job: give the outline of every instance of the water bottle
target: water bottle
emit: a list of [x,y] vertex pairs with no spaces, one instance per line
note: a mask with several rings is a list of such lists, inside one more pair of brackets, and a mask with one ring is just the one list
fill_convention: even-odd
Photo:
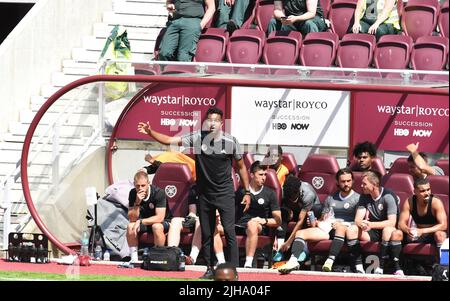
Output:
[[417,231],[417,227],[416,223],[415,223],[413,218],[411,218],[410,227],[411,232],[413,235],[413,241],[417,240],[418,238]]
[[106,249],[103,255],[103,260],[106,261],[110,261],[110,250],[108,249]]
[[330,207],[329,210],[327,219],[331,222],[334,222],[335,218],[335,215],[333,207]]
[[184,251],[181,251],[180,258],[179,267],[179,271],[185,271],[185,256],[183,252]]
[[81,245],[80,254],[83,255],[89,255],[89,235],[87,231],[83,231],[82,235],[81,236]]
[[94,250],[94,260],[98,261],[101,260],[102,260],[102,247],[99,245],[97,245]]

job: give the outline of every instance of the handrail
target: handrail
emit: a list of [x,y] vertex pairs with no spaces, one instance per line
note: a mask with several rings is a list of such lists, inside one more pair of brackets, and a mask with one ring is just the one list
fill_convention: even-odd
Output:
[[21,160],[22,188],[29,211],[40,230],[47,236],[54,245],[64,252],[70,254],[76,253],[59,241],[45,225],[37,212],[30,193],[28,176],[27,163],[31,142],[35,131],[40,121],[48,109],[63,95],[68,91],[89,83],[110,81],[117,82],[134,82],[171,83],[225,85],[278,88],[296,88],[311,89],[330,90],[361,91],[395,93],[410,93],[434,95],[449,95],[449,89],[422,87],[398,86],[373,85],[349,83],[331,83],[300,81],[287,81],[285,82],[277,81],[246,79],[241,79],[198,77],[192,78],[172,76],[147,76],[141,75],[137,76],[127,75],[118,76],[110,75],[94,75],[77,80],[63,87],[50,97],[38,111],[32,121],[25,137]]

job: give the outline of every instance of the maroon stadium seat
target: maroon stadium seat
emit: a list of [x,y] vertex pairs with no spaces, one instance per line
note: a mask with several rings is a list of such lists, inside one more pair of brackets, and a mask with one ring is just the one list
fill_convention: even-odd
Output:
[[235,170],[236,169],[232,168],[232,174],[233,186],[235,193],[239,188],[240,184],[239,180],[238,175]]
[[411,61],[413,69],[418,70],[434,70],[438,71],[444,69],[447,59],[449,41],[448,38],[436,36],[425,36],[417,39],[412,51],[411,57]]
[[282,189],[282,188],[278,180],[278,178],[275,170],[271,169],[267,169],[267,171],[266,180],[264,185],[274,190],[278,199],[279,204],[281,207]]
[[197,45],[197,50],[193,61],[200,62],[222,62],[225,58],[226,48],[228,41],[229,36],[225,29],[217,28],[208,28],[204,33],[200,35],[199,41]]
[[441,199],[447,207],[447,213],[448,211],[449,189],[449,176],[448,176],[431,175],[427,177],[430,183],[432,193],[437,197]]
[[351,33],[344,36],[340,42],[337,51],[337,63],[340,67],[349,68],[367,68],[371,65],[373,56],[373,50],[376,44],[376,40],[374,35],[364,34],[355,34]]
[[347,34],[353,25],[354,21],[354,12],[356,8],[356,1],[352,0],[335,0],[331,5],[328,17],[331,23],[331,27],[332,31],[338,35],[340,39],[346,34]]
[[449,160],[447,159],[440,159],[436,161],[436,166],[437,166],[443,169],[444,170],[444,174],[448,176],[449,174]]
[[242,29],[246,29],[251,28],[251,27],[256,16],[256,12],[257,2],[260,0],[256,0],[254,1],[249,1],[249,4],[246,10],[244,17],[244,21],[241,27]]
[[261,0],[256,3],[256,22],[259,29],[264,32],[267,32],[269,22],[273,16],[274,6],[273,0]]
[[321,154],[314,154],[307,157],[299,172],[299,178],[304,181],[312,185],[316,191],[319,197],[321,202],[323,202],[327,196],[331,194],[336,191],[336,183],[335,176],[339,168],[338,162],[334,156]]
[[391,174],[396,173],[403,173],[407,174],[409,173],[409,169],[407,159],[406,157],[401,157],[403,158],[397,158],[393,163],[389,170],[390,175]]
[[[186,164],[176,163],[162,163],[155,174],[152,184],[164,190],[165,192],[169,207],[174,217],[183,217],[187,215],[188,211],[188,203],[187,201],[190,189],[194,183],[190,169]],[[153,241],[153,235],[151,234],[145,233],[140,236],[140,242],[147,244],[151,244]]]
[[395,193],[398,197],[398,205],[414,194],[414,181],[412,176],[408,174],[398,173],[393,173],[395,174],[390,173],[383,176],[382,181],[382,186],[389,189]]
[[374,63],[376,68],[383,69],[407,69],[410,59],[410,54],[413,46],[413,42],[411,37],[403,35],[383,35],[379,40],[375,47],[374,54]]
[[319,0],[320,4],[321,7],[324,14],[324,18],[328,18],[328,14],[330,10],[331,6],[331,2],[333,1],[329,0]]
[[262,51],[264,46],[265,40],[265,33],[259,30],[255,29],[237,29],[230,38],[227,48],[227,58],[228,62],[232,63],[251,64],[258,64],[262,55]]
[[266,41],[263,53],[263,60],[265,64],[276,65],[295,65],[297,61],[299,53],[299,50],[302,44],[302,36],[300,32],[296,31],[275,31],[270,33],[270,34]]
[[449,38],[449,0],[445,1],[441,7],[438,21],[439,29],[442,35],[445,37]]
[[299,171],[297,162],[294,155],[291,153],[283,153],[282,156],[282,164],[283,164],[288,168],[289,172],[290,173],[296,176],[298,176]]
[[244,152],[243,155],[244,165],[245,165],[248,170],[255,161],[254,156],[254,155],[250,153],[246,152]]
[[337,34],[330,32],[315,32],[313,33],[309,33],[304,40],[302,48],[300,50],[300,56],[301,64],[306,66],[310,66],[329,67],[333,65],[335,60],[336,52],[338,46],[339,38]]
[[419,37],[427,36],[431,36],[436,27],[439,11],[438,0],[409,0],[405,6],[404,6],[401,20],[402,26],[401,26],[406,35],[411,36],[415,42]]

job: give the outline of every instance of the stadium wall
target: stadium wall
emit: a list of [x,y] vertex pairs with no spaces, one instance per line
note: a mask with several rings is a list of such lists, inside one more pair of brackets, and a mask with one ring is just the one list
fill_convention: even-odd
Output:
[[0,111],[0,132],[6,132],[9,121],[18,121],[20,109],[28,107],[31,95],[40,95],[40,88],[42,84],[51,80],[51,73],[60,70],[62,59],[71,59],[71,49],[81,44],[81,38],[91,33],[93,23],[101,21],[102,13],[112,8],[112,0],[39,0],[0,46],[0,77],[2,81],[0,88],[0,93],[3,105]]

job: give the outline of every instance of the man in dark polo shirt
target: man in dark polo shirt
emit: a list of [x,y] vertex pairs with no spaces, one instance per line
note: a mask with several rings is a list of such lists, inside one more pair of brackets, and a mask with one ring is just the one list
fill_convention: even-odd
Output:
[[147,173],[144,171],[138,171],[134,177],[134,184],[135,188],[131,189],[129,196],[129,206],[128,215],[130,222],[127,231],[127,239],[131,254],[131,261],[135,263],[138,259],[138,253],[137,251],[139,234],[146,232],[153,233],[155,246],[164,246],[165,242],[165,235],[168,231],[170,226],[171,214],[165,194],[163,190],[153,185],[150,185]]
[[212,17],[215,11],[215,0],[167,0],[166,5],[170,17],[167,23],[167,29],[161,42],[158,60],[163,61],[191,61],[196,52],[197,44],[202,30]]
[[152,130],[149,123],[139,122],[138,131],[151,137],[162,144],[171,145],[182,145],[186,147],[193,147],[195,155],[197,180],[196,179],[199,195],[199,215],[202,234],[202,243],[204,250],[204,257],[208,268],[203,278],[213,279],[214,273],[211,259],[214,253],[213,238],[216,222],[216,209],[219,213],[227,242],[229,254],[228,261],[237,266],[239,257],[235,231],[235,200],[232,176],[232,160],[236,161],[239,173],[245,192],[242,202],[245,206],[244,212],[248,210],[250,203],[250,192],[247,171],[243,161],[239,143],[234,137],[222,131],[223,121],[223,112],[217,108],[210,108],[206,114],[205,130],[189,133],[181,137],[179,136],[170,137]]

